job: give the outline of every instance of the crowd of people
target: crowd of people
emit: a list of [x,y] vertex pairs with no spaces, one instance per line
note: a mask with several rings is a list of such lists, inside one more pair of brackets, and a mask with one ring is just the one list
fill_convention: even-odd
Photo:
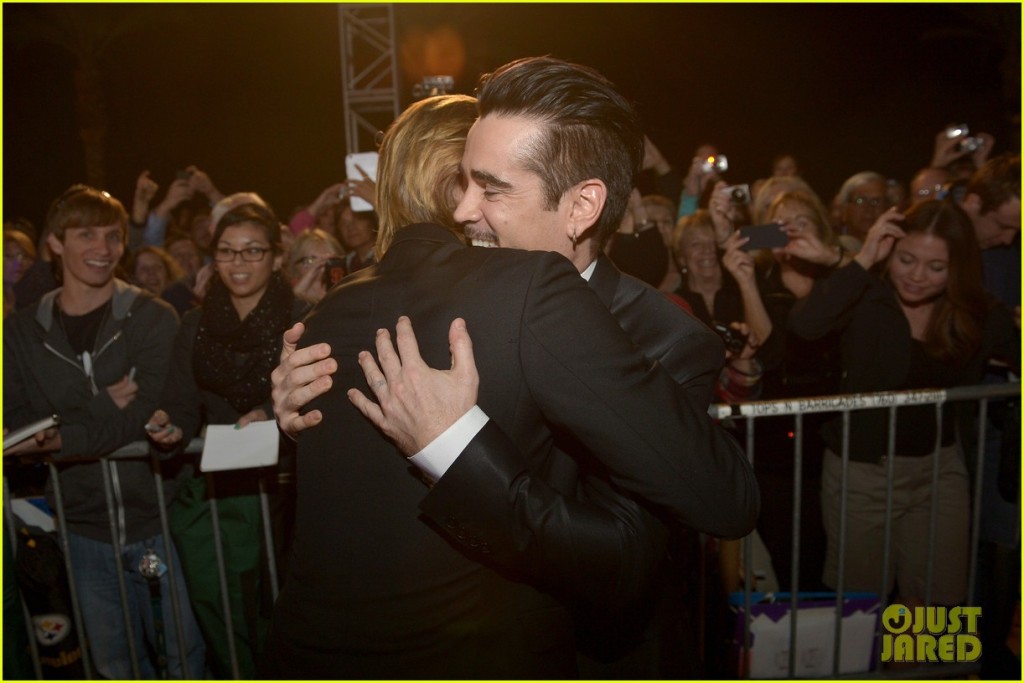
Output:
[[[707,403],[972,385],[1017,379],[1020,368],[1020,159],[1012,153],[996,154],[992,135],[940,130],[931,162],[906,183],[871,171],[855,171],[833,195],[821,195],[800,177],[798,159],[780,153],[766,178],[737,180],[714,145],[700,145],[683,173],[642,133],[632,108],[601,76],[586,68],[542,57],[514,62],[483,78],[478,97],[436,96],[412,105],[383,136],[378,177],[332,183],[284,223],[255,191],[223,194],[204,170],[190,165],[161,191],[145,171],[126,205],[100,189],[75,184],[53,201],[41,232],[23,218],[4,222],[4,425],[9,429],[55,413],[62,421],[6,452],[58,452],[72,564],[93,569],[75,573],[92,660],[103,677],[347,677],[574,677],[688,678],[729,674],[691,626],[746,583],[756,590],[836,589],[842,559],[843,590],[872,591],[907,604],[966,604],[974,461],[984,468],[980,576],[1019,575],[1019,408],[990,410],[984,454],[974,454],[979,419],[970,406],[900,407],[893,435],[884,409],[855,413],[848,430],[834,414],[804,417],[802,490],[793,491],[793,418],[758,419],[752,468],[743,452],[746,424],[713,424]],[[203,475],[184,447],[208,425],[276,420],[283,431],[277,467]],[[100,464],[77,461],[147,438],[163,463],[172,539],[164,539],[145,462],[112,463],[126,573],[133,588],[130,627],[122,619]],[[178,568],[175,592],[161,575],[165,622],[177,593],[183,623],[155,633],[148,581],[136,568],[153,551]],[[1017,587],[991,582],[980,592],[995,652],[1020,605]],[[285,586],[275,605],[270,596],[258,492],[272,491],[271,527]],[[735,539],[754,532],[768,576],[744,577]],[[722,539],[714,581],[696,595],[708,536]],[[217,514],[230,596],[214,580],[213,514]],[[791,511],[795,494],[802,500],[800,565],[791,567]],[[890,566],[883,564],[889,480],[893,481]],[[145,643],[130,660],[126,627]],[[353,211],[350,196],[368,201],[374,211]]]

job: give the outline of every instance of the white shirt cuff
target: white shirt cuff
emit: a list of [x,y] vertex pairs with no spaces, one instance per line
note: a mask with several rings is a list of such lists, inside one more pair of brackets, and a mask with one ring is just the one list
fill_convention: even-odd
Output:
[[475,404],[472,408],[419,452],[408,459],[434,482],[439,480],[487,422],[489,417]]

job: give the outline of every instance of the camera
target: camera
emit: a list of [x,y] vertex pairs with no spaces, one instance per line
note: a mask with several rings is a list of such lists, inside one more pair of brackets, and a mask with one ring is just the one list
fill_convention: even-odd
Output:
[[324,261],[322,280],[325,291],[328,291],[342,279],[346,275],[345,268],[344,259],[340,257],[330,257]]
[[751,199],[749,184],[740,184],[742,185],[737,185],[725,187],[720,190],[722,193],[727,194],[731,202],[735,204],[748,204]]
[[707,156],[701,163],[701,170],[705,175],[713,172],[723,173],[728,170],[728,164],[727,157],[723,154]]
[[735,354],[741,353],[747,342],[747,336],[728,326],[717,321],[713,321],[712,325],[713,329],[722,339],[728,352]]
[[958,152],[965,153],[971,153],[977,150],[983,146],[984,142],[982,139],[973,137],[965,137],[957,144],[956,149]]
[[186,170],[178,170],[176,174],[176,180],[189,180],[193,175],[192,171]]
[[945,130],[946,139],[953,139],[970,134],[967,124],[960,124],[958,125],[950,125]]
[[969,128],[966,123],[958,125],[951,125],[946,128],[945,133],[947,139],[963,138],[957,144],[955,148],[956,152],[961,153],[972,153],[980,148],[985,144],[981,138],[969,137]]
[[453,76],[447,75],[440,75],[438,76],[427,76],[423,77],[422,82],[414,85],[412,91],[413,97],[419,99],[430,96],[444,95],[449,93],[454,87],[454,80]]

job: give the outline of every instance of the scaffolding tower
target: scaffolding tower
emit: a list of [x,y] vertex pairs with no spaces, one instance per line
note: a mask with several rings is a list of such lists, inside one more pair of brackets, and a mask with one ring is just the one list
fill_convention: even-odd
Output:
[[378,131],[383,131],[400,114],[398,73],[393,8],[392,4],[338,4],[338,11],[342,74],[342,89],[347,153],[376,150]]

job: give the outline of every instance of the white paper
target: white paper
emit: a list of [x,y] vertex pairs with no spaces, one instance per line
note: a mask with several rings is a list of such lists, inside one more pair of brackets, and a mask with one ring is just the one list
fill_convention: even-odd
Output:
[[[802,608],[798,611],[795,676],[816,678],[830,675],[833,667],[834,648],[835,606]],[[757,615],[751,622],[752,646],[751,678],[783,678],[788,676],[790,624],[791,615],[788,614],[776,622],[766,615]],[[877,614],[858,611],[844,617],[841,643],[840,674],[862,673],[870,670],[874,630]]]
[[55,531],[55,526],[53,518],[31,502],[31,501],[25,498],[16,498],[11,501],[11,509],[14,515],[17,517],[25,524],[36,527],[45,532],[50,532]]
[[[346,154],[346,167],[347,179],[351,181],[360,181],[364,179],[363,173],[355,167],[358,165],[370,179],[376,181],[378,161],[378,152],[362,152]],[[364,212],[373,211],[374,207],[363,199],[355,195],[350,195],[350,205],[353,212]]]
[[24,426],[5,436],[3,440],[3,449],[10,448],[44,430],[59,424],[59,419],[55,414]]
[[200,468],[203,472],[244,469],[278,464],[279,434],[275,420],[265,420],[250,423],[244,427],[236,429],[234,425],[207,425]]

